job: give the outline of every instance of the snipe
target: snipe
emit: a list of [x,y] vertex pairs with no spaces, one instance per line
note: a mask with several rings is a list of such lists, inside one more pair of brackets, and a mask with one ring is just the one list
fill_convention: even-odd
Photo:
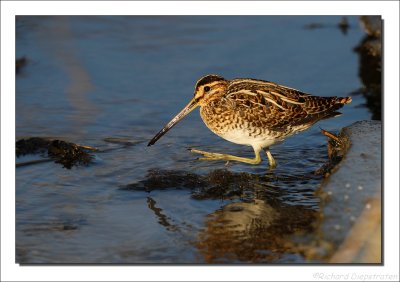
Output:
[[277,142],[281,141],[287,137],[310,127],[319,120],[328,118],[341,114],[335,111],[352,101],[351,97],[325,97],[313,96],[288,87],[271,82],[254,79],[240,79],[227,80],[218,75],[206,75],[197,81],[193,97],[189,104],[158,132],[148,145],[152,145],[184,117],[198,106],[200,106],[200,115],[207,127],[213,132],[224,139],[237,144],[252,146],[256,155],[253,159],[218,153],[213,153],[192,149],[192,152],[202,154],[201,160],[214,160],[237,161],[252,164],[257,164],[261,162],[260,151],[265,150],[271,168],[275,167],[276,163],[269,150],[270,146]]

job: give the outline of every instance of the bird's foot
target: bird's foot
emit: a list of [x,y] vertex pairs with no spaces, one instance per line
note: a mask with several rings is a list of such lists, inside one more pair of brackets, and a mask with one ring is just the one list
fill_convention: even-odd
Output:
[[230,161],[236,161],[251,164],[258,164],[262,161],[258,153],[256,155],[254,159],[239,157],[227,154],[215,153],[207,152],[199,150],[194,149],[190,149],[191,152],[196,153],[203,155],[204,156],[198,159],[199,160],[223,160],[227,161],[227,163]]
[[218,153],[213,153],[199,150],[193,149],[189,150],[194,153],[200,154],[204,156],[197,159],[200,160],[225,160],[229,161],[230,160],[225,157],[229,156],[229,155]]
[[275,169],[277,165],[276,162],[271,153],[268,148],[266,151],[267,158],[268,156],[269,164],[269,170],[271,170]]

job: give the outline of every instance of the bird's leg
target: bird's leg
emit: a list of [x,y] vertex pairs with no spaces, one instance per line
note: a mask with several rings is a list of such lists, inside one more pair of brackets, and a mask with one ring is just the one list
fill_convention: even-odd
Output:
[[272,169],[276,167],[276,162],[271,153],[269,149],[270,148],[266,148],[266,150],[265,151],[268,158],[269,162],[270,169]]
[[199,158],[199,160],[216,160],[235,161],[242,162],[250,164],[259,164],[261,161],[260,153],[261,149],[259,148],[255,148],[253,147],[255,154],[255,158],[251,159],[252,158],[247,158],[230,155],[228,154],[214,153],[202,151],[201,150],[191,149],[190,151],[194,153],[202,154],[204,157]]

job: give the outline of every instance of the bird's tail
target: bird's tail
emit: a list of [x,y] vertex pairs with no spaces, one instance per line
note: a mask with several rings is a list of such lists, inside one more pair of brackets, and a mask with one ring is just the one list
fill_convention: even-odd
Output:
[[344,105],[344,104],[348,104],[352,102],[352,98],[350,97],[340,97],[338,98],[337,99],[337,103]]
[[346,104],[348,104],[352,102],[352,98],[350,97],[337,97],[335,102],[335,105],[325,112],[324,113],[322,119],[326,119],[339,116],[343,113],[336,111],[341,108]]

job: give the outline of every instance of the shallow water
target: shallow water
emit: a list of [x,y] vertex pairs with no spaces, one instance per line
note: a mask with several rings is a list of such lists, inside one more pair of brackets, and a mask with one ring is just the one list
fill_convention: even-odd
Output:
[[16,57],[26,56],[29,62],[18,74],[16,80],[16,137],[52,137],[101,149],[92,165],[74,167],[70,170],[51,162],[16,168],[16,250],[18,263],[290,263],[307,261],[295,244],[310,241],[319,207],[319,198],[313,194],[323,178],[313,173],[328,161],[326,139],[318,128],[335,131],[355,121],[372,118],[361,95],[353,96],[353,102],[342,109],[342,116],[320,122],[312,128],[272,147],[271,151],[278,163],[277,169],[269,172],[266,159],[259,167],[236,163],[198,161],[186,148],[229,153],[242,156],[252,156],[252,149],[226,142],[208,131],[196,110],[150,148],[148,142],[191,98],[196,80],[205,74],[216,73],[228,78],[247,77],[269,80],[321,96],[348,96],[362,86],[358,74],[358,56],[353,50],[363,37],[357,17],[348,17],[350,27],[345,34],[337,27],[342,17],[221,17],[187,16],[183,17],[17,17]]

